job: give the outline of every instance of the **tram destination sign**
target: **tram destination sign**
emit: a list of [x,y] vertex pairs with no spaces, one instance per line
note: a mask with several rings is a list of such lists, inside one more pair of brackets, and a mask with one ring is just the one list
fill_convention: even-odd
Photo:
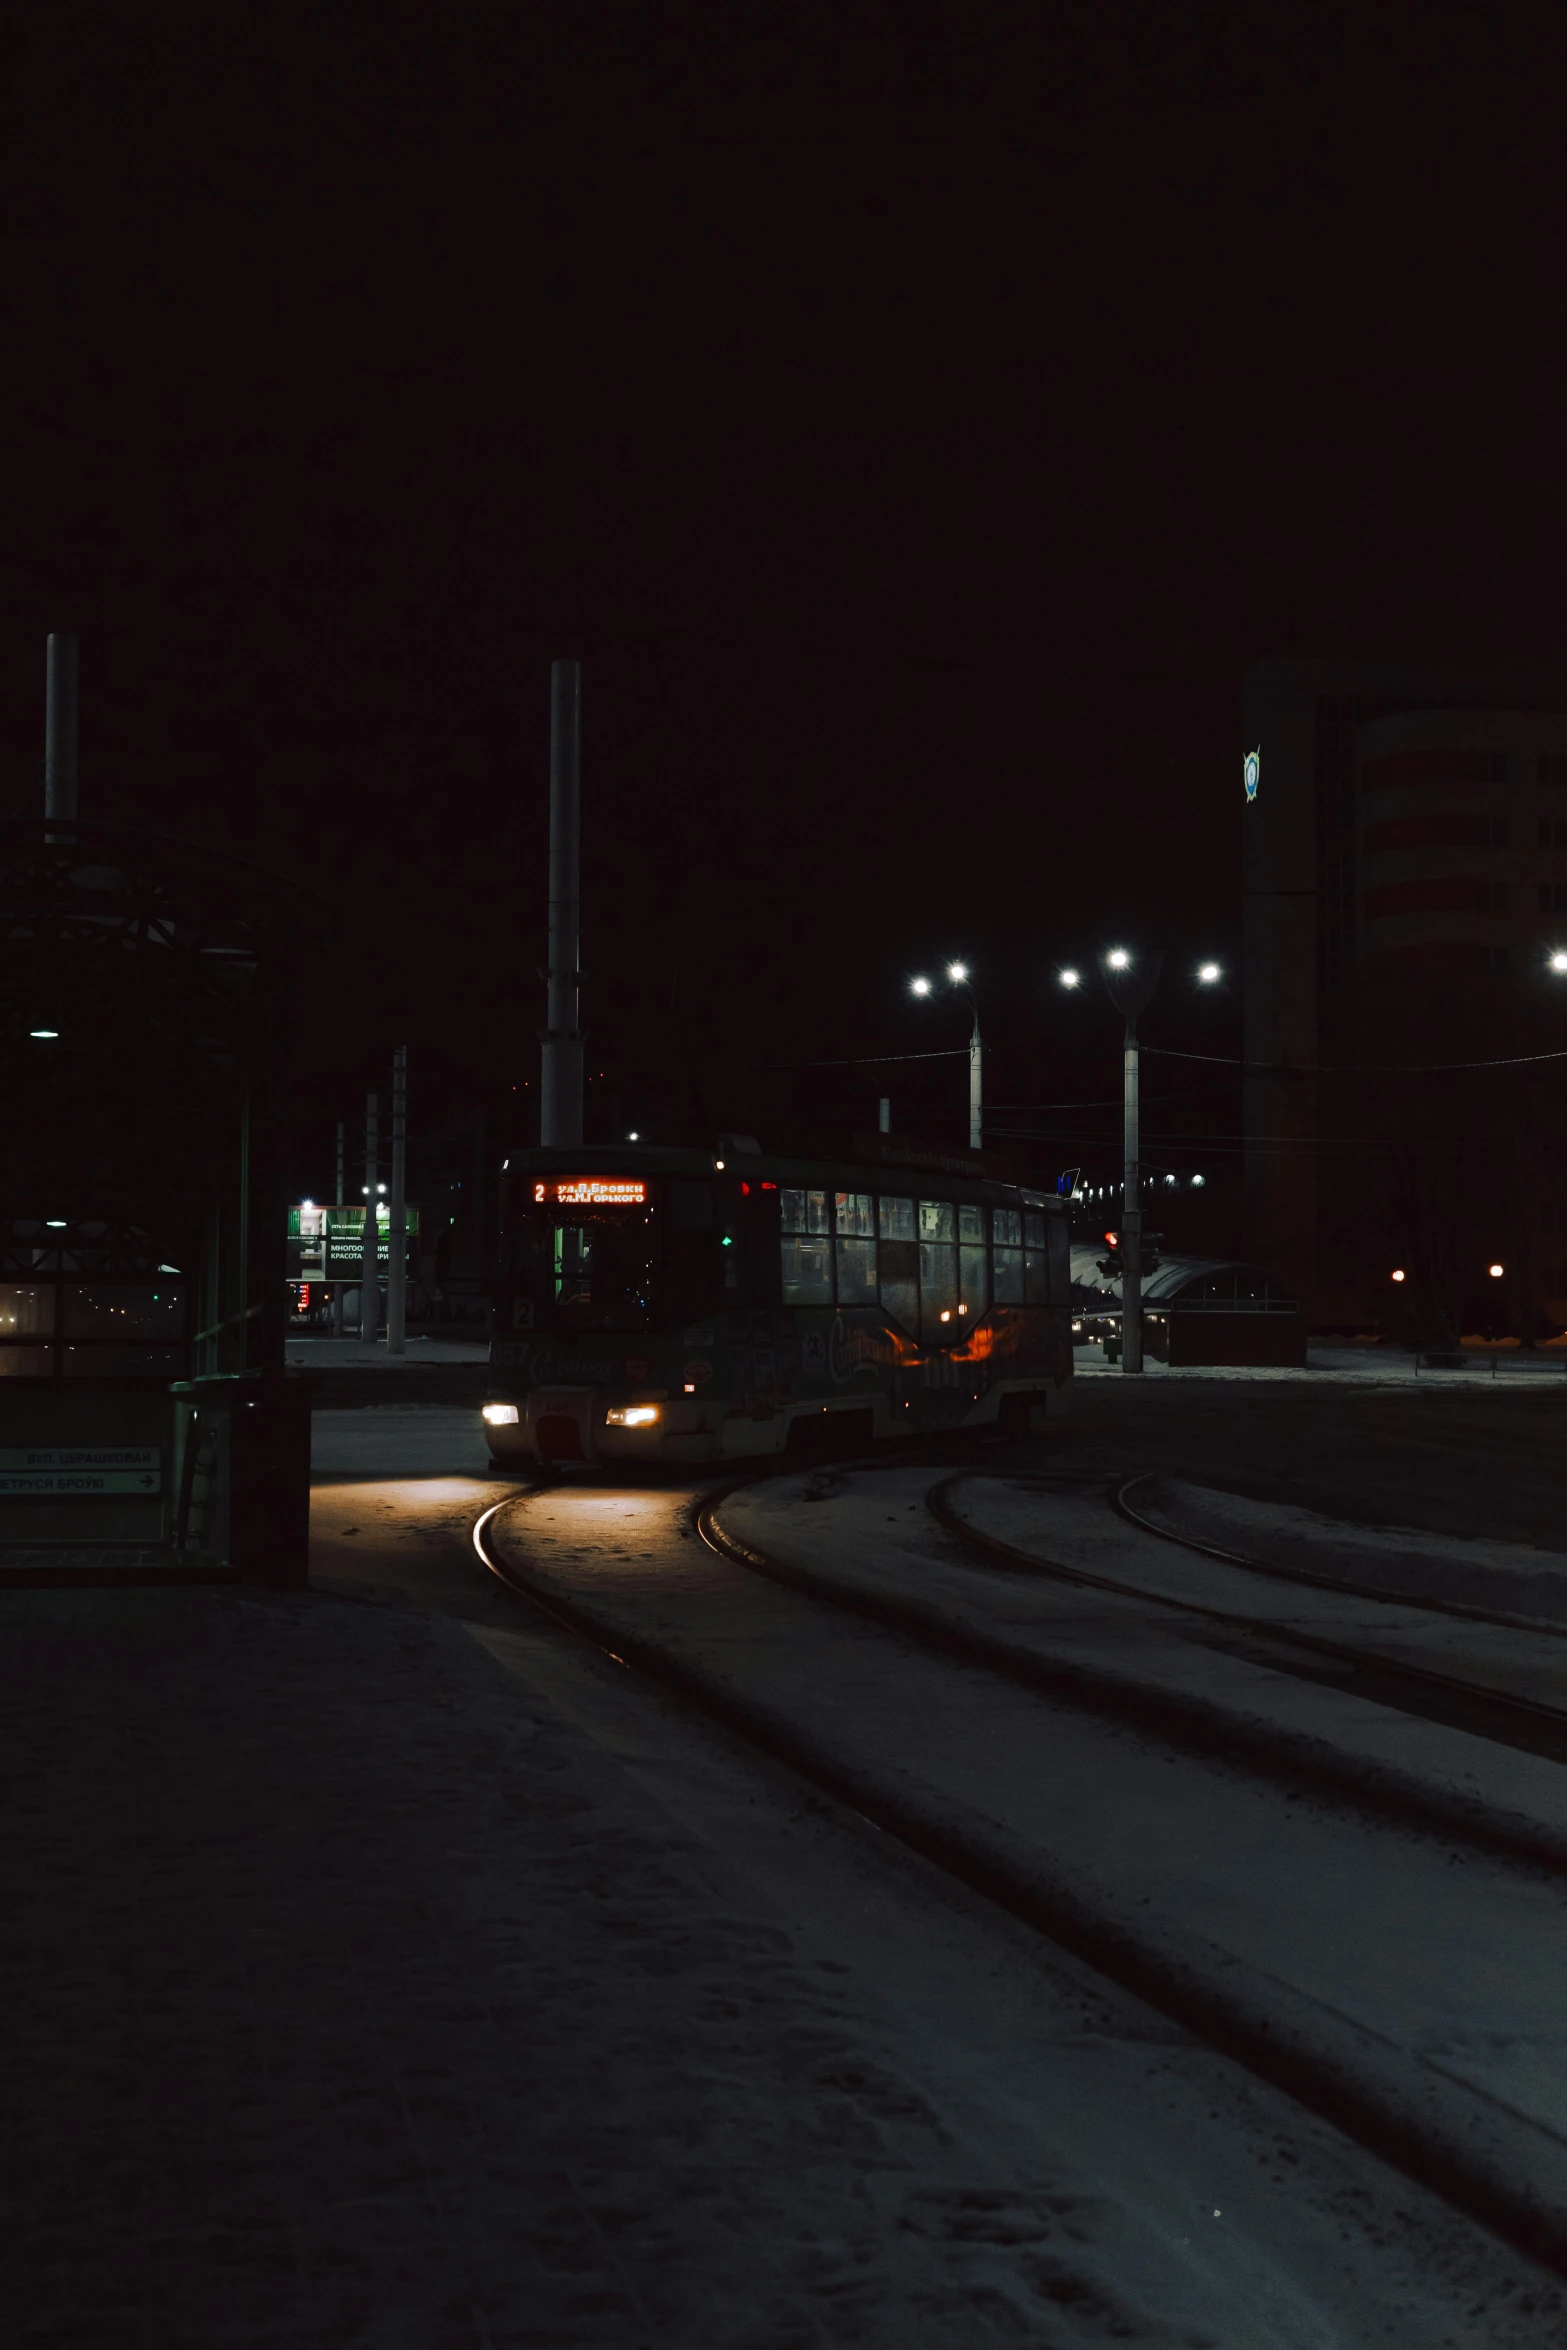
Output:
[[577,1176],[534,1181],[533,1203],[564,1206],[629,1207],[646,1205],[649,1185],[643,1179],[597,1176]]
[[0,1497],[77,1499],[97,1495],[152,1495],[162,1492],[162,1455],[159,1447],[25,1446],[0,1448]]

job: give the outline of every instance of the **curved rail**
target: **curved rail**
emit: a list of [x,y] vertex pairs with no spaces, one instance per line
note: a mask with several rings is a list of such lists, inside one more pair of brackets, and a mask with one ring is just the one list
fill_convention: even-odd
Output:
[[[950,1501],[951,1489],[973,1472],[959,1472],[933,1488],[926,1501],[945,1529],[1016,1571],[1025,1569],[1207,1621],[1268,1648],[1300,1651],[1352,1671],[1361,1692],[1401,1710],[1457,1728],[1474,1728],[1493,1742],[1567,1763],[1567,1709],[1383,1654],[1350,1642],[1213,1604],[1179,1599],[1144,1585],[1073,1568],[1011,1544],[966,1520]],[[1401,1603],[1385,1593],[1348,1585],[1335,1587],[1389,1606]],[[1249,1565],[1231,1553],[1226,1563]]]
[[[1497,2173],[1457,2141],[1442,2142],[1381,2102],[1376,2091],[1258,2017],[1240,2012],[1224,1982],[1160,1958],[1040,1867],[1025,1867],[952,1826],[927,1816],[907,1794],[831,1752],[772,1708],[748,1703],[722,1681],[638,1636],[613,1635],[594,1612],[542,1591],[498,1556],[485,1534],[498,1514],[525,1493],[490,1505],[470,1533],[480,1562],[512,1591],[624,1669],[636,1667],[875,1827],[892,1835],[937,1869],[1126,1989],[1536,2259],[1567,2276],[1567,2224],[1540,2209],[1526,2185]],[[876,1617],[882,1611],[764,1557],[720,1528],[715,1513],[721,1500],[754,1479],[742,1476],[694,1499],[691,1516],[704,1541],[719,1555],[819,1597]],[[1513,1855],[1550,1862],[1538,1847]],[[906,1620],[892,1627],[929,1638]],[[944,1639],[948,1655],[963,1645]]]
[[1136,1510],[1126,1498],[1134,1486],[1148,1482],[1155,1472],[1144,1472],[1122,1482],[1111,1495],[1111,1506],[1128,1522],[1158,1538],[1264,1577],[1465,1619],[1567,1639],[1567,1623],[1423,1595],[1408,1595],[1293,1566],[1267,1562],[1173,1530]]

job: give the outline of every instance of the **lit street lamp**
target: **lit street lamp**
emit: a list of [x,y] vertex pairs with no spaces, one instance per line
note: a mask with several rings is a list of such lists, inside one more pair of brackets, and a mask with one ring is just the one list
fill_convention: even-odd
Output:
[[[982,1043],[978,1008],[967,965],[959,960],[947,965],[946,980],[967,998],[971,1010],[972,1024],[969,1052],[969,1147],[977,1151],[983,1147],[982,1078]],[[929,997],[933,992],[933,982],[922,976],[911,980],[911,992],[920,997]]]
[[[1123,1066],[1123,1151],[1124,1197],[1122,1217],[1122,1333],[1121,1358],[1123,1375],[1141,1375],[1143,1368],[1141,1293],[1142,1255],[1142,1213],[1140,1203],[1140,1051],[1136,1020],[1153,997],[1163,960],[1162,951],[1139,954],[1119,945],[1103,953],[1100,964],[1108,994],[1126,1021]],[[1196,968],[1198,985],[1214,986],[1223,978],[1221,965],[1207,960]],[[1080,974],[1070,967],[1059,972],[1060,983],[1070,991],[1080,987]]]

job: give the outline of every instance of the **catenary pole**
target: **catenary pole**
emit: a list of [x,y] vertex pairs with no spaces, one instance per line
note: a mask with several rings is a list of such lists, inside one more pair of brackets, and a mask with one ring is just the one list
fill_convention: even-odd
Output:
[[580,663],[558,659],[551,666],[550,830],[548,923],[547,1025],[542,1035],[541,1144],[548,1148],[581,1144],[583,1128],[583,1045],[579,1019]]
[[969,1148],[978,1152],[983,1146],[982,1073],[982,1044],[977,1000],[971,994],[972,1030],[969,1051]]
[[406,1255],[405,1230],[405,1187],[407,1048],[401,1044],[394,1050],[393,1067],[391,1174],[389,1229],[389,1258],[387,1296],[387,1348],[390,1356],[405,1353]]
[[374,1092],[367,1095],[366,1118],[366,1191],[360,1299],[360,1339],[373,1344],[377,1334],[380,1316],[378,1253],[377,1178],[379,1153],[378,1098]]

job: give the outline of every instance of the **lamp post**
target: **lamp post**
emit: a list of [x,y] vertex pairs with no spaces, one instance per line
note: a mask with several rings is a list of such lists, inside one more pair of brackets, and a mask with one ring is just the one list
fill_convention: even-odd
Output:
[[[953,961],[946,968],[946,981],[968,999],[972,1022],[969,1049],[969,1147],[978,1152],[983,1146],[982,1039],[977,1001],[966,964]],[[916,996],[927,997],[933,993],[933,983],[926,977],[916,977],[911,983],[911,990]]]
[[[1122,1326],[1121,1364],[1123,1375],[1141,1376],[1143,1367],[1141,1292],[1143,1223],[1140,1199],[1140,1043],[1136,1022],[1154,995],[1164,958],[1162,949],[1139,953],[1118,945],[1100,956],[1100,967],[1108,995],[1125,1020],[1123,1055],[1123,1105]],[[1216,985],[1224,975],[1218,962],[1205,961],[1196,968],[1197,984],[1204,987]],[[1073,992],[1081,986],[1081,973],[1069,967],[1059,972],[1062,985]]]

